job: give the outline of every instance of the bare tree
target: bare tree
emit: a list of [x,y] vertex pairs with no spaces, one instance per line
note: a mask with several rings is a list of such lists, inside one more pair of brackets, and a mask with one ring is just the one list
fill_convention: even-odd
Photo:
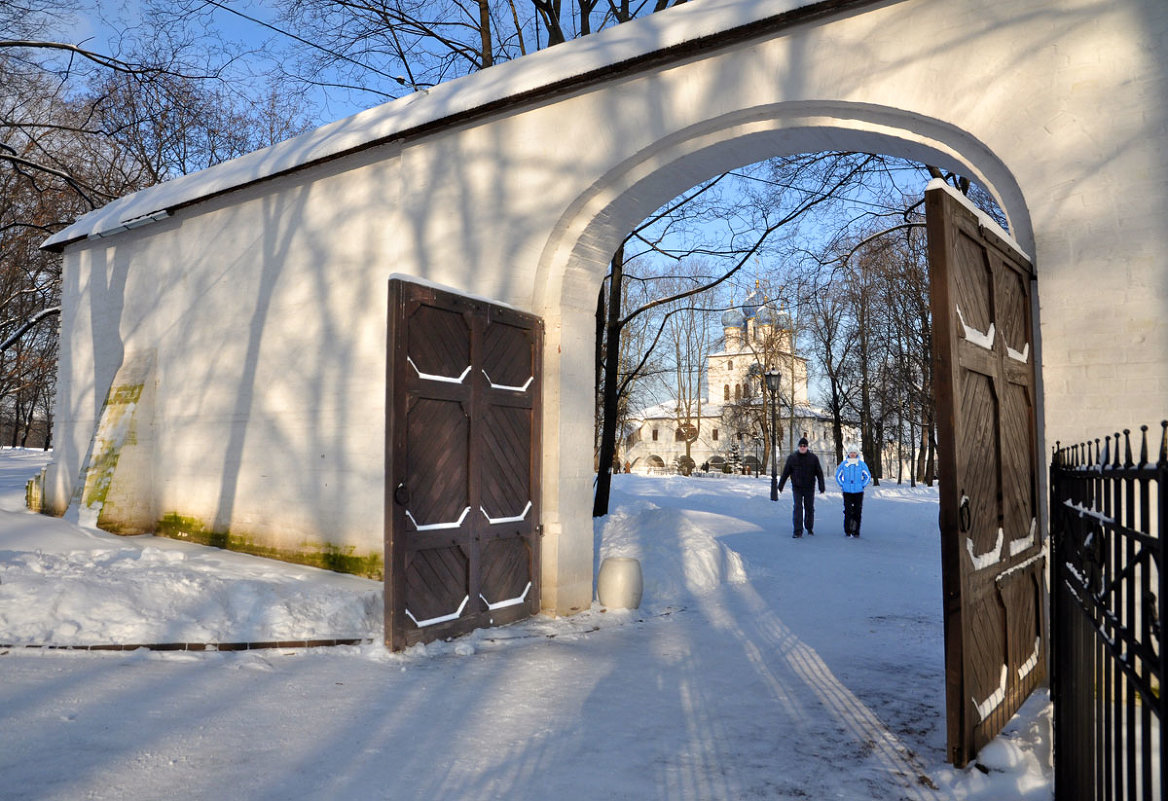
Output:
[[[836,153],[777,160],[768,167],[784,173],[783,181],[766,181],[764,190],[756,194],[736,192],[737,202],[748,206],[756,216],[749,230],[732,232],[733,236],[712,246],[700,242],[682,245],[680,250],[666,247],[664,237],[651,234],[661,226],[672,230],[686,220],[706,220],[706,213],[722,213],[717,204],[705,205],[700,202],[725,176],[716,177],[669,203],[631,233],[620,250],[621,258],[619,264],[614,260],[606,284],[610,299],[617,294],[626,278],[625,269],[630,241],[641,243],[646,250],[674,263],[698,254],[721,258],[724,267],[714,269],[709,281],[680,293],[667,293],[631,311],[614,310],[611,302],[606,305],[610,312],[603,330],[606,341],[603,351],[615,359],[620,347],[612,347],[629,321],[658,307],[677,303],[707,292],[733,277],[760,253],[776,233],[835,196],[853,182],[860,179],[874,160],[870,156]],[[598,473],[593,515],[607,515],[610,490],[612,457],[615,452],[616,425],[614,393],[620,392],[616,365],[608,365],[604,371],[605,379]],[[646,353],[646,359],[658,340],[659,334]]]
[[813,294],[808,304],[809,320],[807,328],[811,345],[811,354],[818,364],[826,383],[822,403],[832,419],[835,459],[838,464],[844,457],[844,413],[852,404],[852,387],[848,377],[857,339],[854,323],[843,288],[838,284],[832,284]]
[[[677,0],[659,0],[655,4],[601,3],[596,0],[473,0],[281,0],[284,23],[308,47],[300,49],[295,68],[286,75],[290,79],[365,94],[379,101],[455,78],[676,4]],[[217,0],[207,1],[227,9]]]
[[[896,366],[897,392],[900,399],[896,418],[898,451],[902,452],[905,444],[909,447],[909,462],[914,461],[913,456],[919,454],[919,462],[910,472],[910,484],[920,480],[932,485],[935,450],[935,429],[931,351],[932,347],[931,315],[929,309],[929,282],[927,254],[923,232],[912,227],[896,238],[895,254],[885,292],[885,301],[891,310],[891,320],[895,322],[893,349]],[[922,435],[919,443],[914,436],[917,431]],[[905,461],[904,456],[899,454],[898,462]]]
[[[711,342],[711,334],[707,310],[693,306],[687,299],[661,306],[660,310],[665,310],[663,339],[670,352],[671,382],[674,398],[675,438],[684,442],[685,454],[679,466],[686,475],[693,470],[692,446],[701,434],[702,411],[705,392],[703,378]],[[675,274],[662,281],[659,290],[666,294],[680,297],[693,288],[702,287],[710,281],[709,266],[701,259],[680,263]]]
[[231,59],[213,41],[188,33],[163,5],[164,16],[156,16],[149,3],[142,4],[148,13],[138,31],[125,30],[114,54],[102,53],[84,43],[63,42],[53,31],[66,30],[75,6],[56,0],[18,0],[0,5],[0,70],[6,77],[0,85],[0,429],[11,424],[11,443],[26,444],[34,425],[44,427],[43,438],[47,444],[57,345],[54,321],[59,311],[60,257],[39,250],[40,242],[79,216],[125,194],[273,143],[306,127],[299,112],[277,93],[267,92],[250,99],[230,89],[214,59]]

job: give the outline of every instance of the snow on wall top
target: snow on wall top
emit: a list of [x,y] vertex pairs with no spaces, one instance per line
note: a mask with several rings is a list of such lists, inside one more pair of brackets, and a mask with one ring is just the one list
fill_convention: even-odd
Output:
[[453,80],[369,109],[272,146],[220,164],[128,195],[85,215],[44,242],[42,248],[55,251],[85,237],[109,235],[167,216],[169,210],[406,134],[414,129],[632,60],[805,8],[823,5],[838,12],[851,3],[834,0],[821,4],[804,0],[694,0],[688,3]]

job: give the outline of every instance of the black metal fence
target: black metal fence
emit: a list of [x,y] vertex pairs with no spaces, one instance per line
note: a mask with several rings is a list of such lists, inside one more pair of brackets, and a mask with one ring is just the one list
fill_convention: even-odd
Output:
[[1166,708],[1163,687],[1166,663],[1161,629],[1165,616],[1164,542],[1161,535],[1168,510],[1168,423],[1162,425],[1158,456],[1149,457],[1147,426],[1143,427],[1138,460],[1134,459],[1129,431],[1079,445],[1056,448],[1050,468],[1052,564],[1051,621],[1052,653],[1051,690],[1054,707],[1055,800],[1060,801],[1161,801],[1168,786],[1165,782],[1166,749],[1162,729]]

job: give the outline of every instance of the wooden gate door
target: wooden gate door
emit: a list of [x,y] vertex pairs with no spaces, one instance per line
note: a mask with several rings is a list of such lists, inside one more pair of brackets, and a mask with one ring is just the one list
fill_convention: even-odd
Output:
[[539,544],[540,362],[543,323],[533,315],[396,278],[390,282],[387,446],[385,616],[387,646],[397,650],[416,643],[459,635],[476,628],[509,623],[539,611]]
[[1045,675],[1046,599],[1043,536],[1038,530],[1035,352],[1032,331],[1031,288],[1034,274],[1028,260],[960,195],[943,187],[928,189],[926,198],[938,435],[949,759],[961,768],[1002,728]]

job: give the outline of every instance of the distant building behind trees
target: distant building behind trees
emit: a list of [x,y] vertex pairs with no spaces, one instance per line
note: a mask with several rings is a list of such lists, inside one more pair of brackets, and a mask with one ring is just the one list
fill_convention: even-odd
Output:
[[[623,443],[622,466],[635,472],[709,472],[758,473],[769,469],[772,418],[776,421],[779,459],[804,435],[828,468],[835,465],[831,416],[809,404],[807,359],[797,354],[791,315],[775,301],[760,297],[757,289],[740,305],[725,312],[722,317],[722,349],[705,356],[706,399],[697,407],[674,398],[633,414]],[[776,406],[772,412],[772,398],[766,387],[765,373],[776,370],[782,378]],[[849,428],[843,438],[854,438],[857,433]]]

